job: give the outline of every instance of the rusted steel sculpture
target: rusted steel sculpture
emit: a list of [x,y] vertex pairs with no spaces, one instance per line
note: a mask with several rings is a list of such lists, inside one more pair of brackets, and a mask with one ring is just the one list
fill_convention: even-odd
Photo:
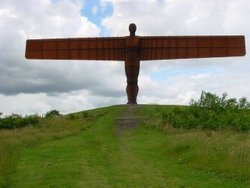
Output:
[[26,47],[26,59],[39,59],[62,60],[106,60],[125,61],[125,71],[127,79],[127,86],[126,90],[128,99],[128,104],[137,104],[138,84],[138,78],[140,66],[140,60],[152,60],[175,59],[200,58],[220,57],[237,56],[245,56],[245,41],[244,36],[147,36],[135,36],[136,28],[136,24],[130,24],[129,28],[130,36],[120,37],[87,38],[50,39],[37,39],[27,40]]

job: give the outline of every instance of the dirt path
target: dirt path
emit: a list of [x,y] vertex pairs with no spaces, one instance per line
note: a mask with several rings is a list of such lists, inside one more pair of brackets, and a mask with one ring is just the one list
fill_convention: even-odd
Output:
[[138,109],[139,105],[126,105],[125,108],[124,112],[118,117],[117,118],[117,124],[115,132],[116,135],[118,136],[122,134],[122,132],[127,131],[134,128],[138,127],[140,123],[144,118],[145,117],[142,117],[136,116],[136,112]]

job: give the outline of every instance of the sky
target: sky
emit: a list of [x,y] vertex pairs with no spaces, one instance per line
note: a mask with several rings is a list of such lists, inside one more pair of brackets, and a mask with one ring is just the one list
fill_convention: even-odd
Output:
[[127,99],[125,90],[126,80],[124,69],[124,62],[92,61],[63,61],[41,60],[28,60],[24,57],[26,40],[33,38],[94,37],[129,36],[128,27],[130,23],[135,23],[137,27],[136,35],[145,36],[218,35],[245,35],[246,45],[246,56],[242,57],[178,60],[142,61],[139,78],[138,104],[188,105],[191,99],[198,99],[202,90],[220,95],[226,91],[230,97],[240,98],[245,97],[250,98],[250,57],[248,51],[248,47],[250,43],[250,0],[242,0],[144,0],[0,0],[0,111],[5,115],[15,113],[23,115],[34,114],[44,114],[48,111],[54,109],[58,110],[62,113],[68,113],[100,107],[127,103]]

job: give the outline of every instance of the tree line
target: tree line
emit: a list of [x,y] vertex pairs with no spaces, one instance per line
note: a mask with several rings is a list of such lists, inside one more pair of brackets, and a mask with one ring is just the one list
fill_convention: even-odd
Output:
[[46,118],[46,119],[51,118],[55,116],[59,116],[61,115],[58,110],[52,110],[48,112],[47,112],[44,117],[40,116],[37,114],[32,115],[22,116],[18,114],[12,114],[2,118],[3,113],[0,113],[0,129],[10,129],[21,128],[27,126],[33,126],[38,125],[41,119]]

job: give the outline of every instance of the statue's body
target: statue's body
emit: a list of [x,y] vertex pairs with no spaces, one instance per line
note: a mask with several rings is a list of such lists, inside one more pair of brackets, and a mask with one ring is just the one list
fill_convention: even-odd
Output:
[[138,85],[138,80],[140,65],[140,54],[139,41],[140,41],[139,37],[136,37],[135,34],[136,28],[135,24],[131,24],[129,28],[130,32],[130,37],[126,39],[126,45],[125,64],[125,71],[127,79],[127,85],[126,89],[128,100],[128,104],[137,104],[137,101],[136,101],[139,88]]
[[125,71],[127,79],[127,85],[126,89],[128,101],[127,104],[137,104],[137,96],[139,88],[138,85],[138,79],[140,67],[140,60],[147,60],[179,59],[196,58],[222,57],[235,56],[241,56],[245,55],[245,43],[244,36],[155,36],[143,37],[135,35],[136,29],[136,24],[130,24],[129,28],[130,36],[122,37],[85,38],[53,39],[37,39],[27,40],[26,51],[26,58],[31,59],[83,60],[106,60],[125,61]]

